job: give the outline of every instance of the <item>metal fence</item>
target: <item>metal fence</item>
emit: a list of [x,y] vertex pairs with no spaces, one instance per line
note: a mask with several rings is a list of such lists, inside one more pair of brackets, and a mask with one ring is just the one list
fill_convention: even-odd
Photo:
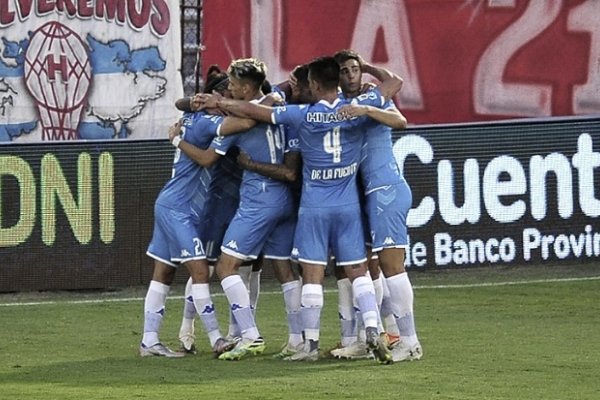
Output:
[[202,6],[203,0],[181,0],[180,6],[181,10],[181,31],[182,55],[181,70],[184,92],[187,96],[199,92],[203,85],[201,70],[201,62],[200,53],[202,44],[202,33],[201,29],[202,19]]

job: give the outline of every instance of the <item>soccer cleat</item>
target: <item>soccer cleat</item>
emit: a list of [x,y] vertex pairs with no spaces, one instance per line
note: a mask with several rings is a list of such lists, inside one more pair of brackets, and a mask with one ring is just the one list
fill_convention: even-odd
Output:
[[391,351],[389,350],[387,340],[385,334],[379,335],[376,328],[367,328],[366,333],[366,346],[371,350],[377,361],[381,364],[393,364],[393,359]]
[[365,343],[360,341],[356,341],[348,346],[335,349],[331,350],[330,353],[333,357],[340,359],[359,359],[372,358],[372,355],[369,351]]
[[226,338],[219,338],[215,343],[213,346],[213,353],[216,358],[225,352],[232,350],[235,346],[237,342],[233,340],[229,340]]
[[419,342],[412,346],[407,346],[401,341],[395,345],[391,352],[392,356],[394,362],[407,361],[413,361],[421,359],[423,355],[423,351],[421,346]]
[[391,350],[400,340],[400,336],[387,333],[386,334],[388,344],[388,348]]
[[294,354],[290,356],[284,358],[285,361],[307,361],[311,362],[316,361],[319,359],[319,354],[318,349],[315,349],[311,351],[307,351],[302,345],[302,348]]
[[180,344],[180,351],[187,354],[197,354],[197,350],[195,346],[195,335],[191,333],[187,333],[185,334],[180,334],[179,338]]
[[232,349],[221,354],[218,358],[220,360],[238,360],[249,354],[254,355],[260,354],[265,351],[266,346],[264,341],[262,337],[255,339],[243,339],[236,344]]
[[141,343],[139,351],[141,357],[162,356],[169,358],[177,358],[184,357],[184,353],[180,352],[175,352],[170,349],[162,344],[161,343],[157,343],[151,346],[147,346],[143,343]]
[[297,344],[299,345],[294,346],[288,343],[286,343],[282,348],[280,352],[274,355],[275,358],[281,358],[283,359],[291,356],[295,354],[303,349],[304,345],[303,343]]

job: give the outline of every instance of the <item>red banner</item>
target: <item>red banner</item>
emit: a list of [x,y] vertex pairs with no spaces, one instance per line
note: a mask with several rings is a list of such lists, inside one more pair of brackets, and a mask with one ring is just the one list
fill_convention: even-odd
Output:
[[225,68],[233,58],[255,56],[266,62],[269,68],[269,79],[274,83],[284,81],[294,66],[321,55],[331,54],[340,49],[352,48],[373,64],[386,67],[402,76],[406,82],[396,101],[411,123],[422,124],[478,121],[511,118],[596,114],[600,112],[600,1],[596,0],[349,0],[340,1],[308,0],[267,1],[251,0],[211,0],[204,2],[202,64],[204,69],[215,63]]

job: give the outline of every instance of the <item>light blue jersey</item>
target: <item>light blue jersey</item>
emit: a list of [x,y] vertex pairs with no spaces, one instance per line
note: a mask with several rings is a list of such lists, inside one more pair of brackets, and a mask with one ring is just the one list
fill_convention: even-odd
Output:
[[[171,178],[165,185],[159,194],[156,203],[170,208],[185,212],[191,209],[198,213],[206,200],[207,183],[206,181],[204,168],[184,154],[181,150],[177,149],[175,153]],[[222,120],[222,116],[215,116],[201,112],[197,113],[186,113],[183,118],[182,133],[183,140],[196,146],[205,149],[209,146],[213,139],[218,133],[218,129]]]
[[[225,233],[221,249],[224,253],[243,260],[255,260],[262,251],[265,258],[280,259],[288,259],[291,253],[295,219],[293,200],[289,186],[285,183],[244,169],[240,189],[240,204]],[[211,146],[218,154],[224,154],[234,145],[249,155],[251,159],[261,163],[282,164],[285,150],[285,133],[282,126],[261,123],[243,133],[214,139]]]
[[[263,163],[282,164],[285,147],[285,135],[282,126],[261,123],[243,133],[224,137],[219,136],[214,139],[210,146],[219,154],[224,155],[231,147],[235,146],[249,155],[252,160]],[[244,170],[240,190],[240,206],[248,202],[256,206],[270,207],[287,202],[290,195],[288,185],[282,182],[248,170]]]
[[[404,248],[408,245],[407,217],[412,201],[412,194],[410,188],[401,173],[394,156],[391,132],[391,128],[374,120],[370,119],[365,126],[365,132],[361,158],[360,171],[365,198],[364,210],[368,218],[370,245],[374,253],[386,248]],[[392,100],[388,100],[382,107],[387,110],[397,110]]]
[[[289,105],[275,108],[271,118],[274,123],[289,125],[291,133],[297,135],[298,144],[303,160],[303,182],[301,206],[306,207],[334,206],[358,203],[356,176],[359,167],[366,117],[347,119],[338,114],[339,107],[349,103],[339,98],[332,103],[322,100],[314,105]],[[372,92],[357,99],[360,104],[383,105],[383,99],[378,92]]]
[[[303,158],[303,182],[300,207],[294,242],[293,257],[301,262],[322,265],[327,265],[330,249],[335,257],[338,265],[353,265],[366,261],[356,176],[358,171],[363,140],[365,117],[348,119],[342,117],[337,111],[348,102],[338,98],[332,104],[322,100],[314,105],[286,106],[278,107],[273,111],[272,122],[289,125],[291,133],[297,133],[297,143]],[[383,98],[375,92],[362,96],[357,101],[361,103],[382,106]]]
[[[360,170],[365,193],[369,193],[375,189],[390,185],[395,185],[399,184],[403,178],[399,169],[393,152],[391,128],[374,120],[370,120],[366,123],[365,130],[364,141],[362,150]],[[397,110],[395,105],[391,99],[384,104],[383,109],[390,110]]]
[[202,240],[206,247],[207,260],[212,261],[216,261],[221,252],[220,249],[225,232],[231,221],[239,205],[239,190],[243,171],[237,162],[237,155],[238,153],[237,148],[231,150],[223,157],[211,168],[206,170],[206,178],[210,175],[210,184],[208,190],[208,200],[206,204],[204,212],[205,216],[202,228]]
[[[206,170],[177,149],[175,153],[172,175],[159,194],[155,203],[153,236],[147,250],[149,256],[170,265],[177,263],[183,263],[190,260],[205,259],[206,255],[199,228],[204,217],[204,213],[207,197],[209,181],[202,181],[202,177],[206,175]],[[183,139],[188,142],[202,148],[206,148],[217,133],[222,118],[202,113],[184,114],[182,129]]]

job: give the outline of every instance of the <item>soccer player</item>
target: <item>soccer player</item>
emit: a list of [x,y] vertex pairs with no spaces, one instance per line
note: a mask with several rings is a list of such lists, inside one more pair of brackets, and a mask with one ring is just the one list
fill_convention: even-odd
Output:
[[[286,145],[283,164],[277,164],[254,160],[246,153],[242,151],[238,157],[239,164],[246,169],[274,179],[289,183],[294,197],[294,207],[296,214],[300,195],[299,176],[301,161],[296,139],[286,140]],[[282,286],[288,322],[289,335],[286,343],[276,356],[280,358],[287,358],[303,348],[302,336],[302,324],[300,317],[301,284],[299,280],[287,281],[277,273],[276,275]],[[288,102],[297,104],[311,101],[311,97],[307,78],[309,69],[305,64],[295,68],[290,77],[290,81],[277,85],[273,88],[275,93],[281,93],[283,98],[287,98]],[[285,266],[286,271],[291,268],[291,264]]]
[[[206,184],[202,183],[203,177],[210,176],[206,169],[180,151],[175,151],[172,176],[158,195],[155,205],[155,220],[153,234],[147,253],[154,261],[154,271],[145,300],[144,309],[144,332],[140,347],[140,356],[154,356],[181,357],[183,353],[172,351],[159,341],[159,331],[165,311],[165,302],[178,265],[183,264],[189,271],[192,281],[192,300],[207,332],[214,351],[219,354],[233,346],[221,336],[209,290],[209,271],[201,229],[206,205]],[[255,121],[238,119],[224,127],[219,123],[222,117],[201,112],[186,115],[184,119],[169,128],[169,135],[178,138],[172,142],[176,148],[180,142],[186,141],[201,148],[209,145],[219,129],[237,131],[245,130],[255,125]],[[183,136],[178,135],[184,129]]]
[[[318,359],[320,328],[320,316],[323,305],[323,293],[322,282],[330,248],[336,258],[337,265],[343,266],[352,282],[354,295],[361,310],[366,329],[366,343],[381,363],[391,363],[391,356],[385,342],[379,335],[377,327],[378,312],[372,280],[366,277],[366,258],[356,182],[362,139],[361,127],[365,122],[365,118],[347,118],[337,113],[343,103],[338,97],[339,66],[333,57],[321,57],[309,63],[309,84],[312,95],[319,101],[313,105],[290,105],[273,108],[222,99],[216,101],[205,95],[205,107],[209,107],[216,103],[223,110],[259,120],[288,125],[297,133],[303,162],[303,186],[297,227],[295,233],[293,254],[300,262],[303,276],[302,299],[302,318],[305,335],[304,349],[289,357],[291,361],[313,361]],[[400,78],[381,85],[378,91],[358,99],[365,104],[381,105],[401,88]]]
[[[227,360],[237,360],[249,354],[257,354],[264,351],[265,345],[257,327],[249,302],[248,292],[237,271],[243,261],[256,259],[262,250],[266,259],[270,259],[275,266],[275,273],[279,281],[299,291],[299,283],[293,274],[289,260],[292,247],[293,234],[295,226],[295,217],[293,201],[289,187],[284,183],[245,169],[240,190],[240,205],[226,232],[221,249],[222,253],[217,263],[216,270],[236,321],[241,330],[242,338],[232,350],[222,354],[218,359]],[[226,137],[220,136],[213,141],[211,148],[218,154],[224,154],[231,146],[237,146],[252,158],[262,162],[281,164],[283,160],[285,139],[283,129],[278,125],[262,123],[240,135]],[[266,77],[266,66],[261,61],[254,59],[241,59],[233,61],[228,69],[229,81],[229,89],[233,98],[246,102],[260,100],[263,95],[260,89]],[[301,343],[301,332],[297,333],[297,341]],[[300,306],[298,300],[296,310]]]
[[[392,150],[391,129],[404,129],[407,123],[405,118],[398,110],[391,99],[385,105],[383,110],[361,105],[348,105],[341,111],[352,117],[367,115],[374,119],[367,126],[360,169],[366,200],[366,211],[369,221],[372,251],[377,254],[391,301],[390,307],[395,317],[401,339],[392,349],[393,361],[417,360],[422,357],[422,349],[417,336],[414,320],[413,303],[413,290],[404,266],[406,248],[408,244],[407,223],[407,215],[412,203],[412,193],[397,164]],[[355,52],[343,49],[334,56],[340,65],[340,86],[345,97],[351,99],[361,95],[363,73],[369,73],[381,82],[392,78],[393,74],[382,68],[377,68],[367,63]],[[370,89],[366,91],[367,96],[374,89]]]

